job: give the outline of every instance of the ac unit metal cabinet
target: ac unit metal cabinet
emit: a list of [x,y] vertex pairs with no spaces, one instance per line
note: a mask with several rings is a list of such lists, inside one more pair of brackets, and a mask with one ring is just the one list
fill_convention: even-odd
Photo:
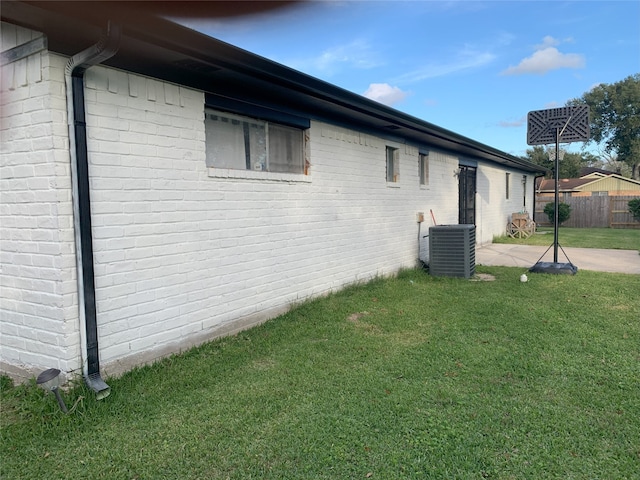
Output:
[[444,225],[429,227],[429,274],[436,276],[458,277],[469,278],[475,274],[475,225],[468,224],[460,225]]

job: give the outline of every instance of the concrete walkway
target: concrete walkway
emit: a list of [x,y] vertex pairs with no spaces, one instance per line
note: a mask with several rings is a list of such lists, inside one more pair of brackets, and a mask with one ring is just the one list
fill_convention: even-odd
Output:
[[[563,247],[558,249],[558,263],[571,263],[578,267],[578,271],[583,270],[588,270],[617,273],[640,274],[640,253],[636,250],[595,249],[585,248],[573,248]],[[539,261],[554,262],[554,249],[547,246],[534,246],[503,244],[489,244],[476,247],[476,264],[491,266],[513,266],[529,268]],[[549,247],[549,251],[545,253]],[[540,258],[544,254],[544,258]]]

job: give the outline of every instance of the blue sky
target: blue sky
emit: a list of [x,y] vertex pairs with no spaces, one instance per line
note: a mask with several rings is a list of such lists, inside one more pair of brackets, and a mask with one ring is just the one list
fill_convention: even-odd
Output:
[[[208,35],[388,105],[399,110],[514,155],[524,155],[526,150],[526,116],[529,111],[562,106],[567,100],[578,97],[599,83],[613,83],[640,71],[640,1],[380,1],[328,1],[310,2],[266,14],[229,19],[180,21]],[[572,144],[569,149],[577,152],[583,144]],[[597,154],[597,146],[591,145],[588,149]]]

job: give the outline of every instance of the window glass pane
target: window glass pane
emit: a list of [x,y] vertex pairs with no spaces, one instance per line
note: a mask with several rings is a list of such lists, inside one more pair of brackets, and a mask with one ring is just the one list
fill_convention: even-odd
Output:
[[208,167],[242,169],[246,168],[244,137],[242,125],[239,121],[218,115],[211,114],[207,114],[205,120],[206,156],[206,163]]
[[269,151],[268,170],[272,172],[303,173],[303,135],[301,130],[269,123]]
[[229,113],[218,112],[208,109],[205,116],[206,165],[210,167],[245,170],[297,173],[304,173],[304,134],[302,130],[275,124],[271,124],[264,121]]
[[267,157],[266,153],[267,137],[265,125],[260,123],[251,123],[245,122],[248,134],[249,152],[250,150],[248,169],[263,171],[267,171]]
[[399,181],[399,177],[400,159],[399,161],[400,150],[398,149],[394,149],[393,156],[393,166],[394,176],[393,180],[394,182],[398,182]]
[[510,197],[510,173],[507,172],[506,175],[506,195],[506,199],[509,199]]
[[391,147],[386,146],[386,182],[397,182],[399,178],[399,153],[398,149]]
[[420,154],[419,159],[419,165],[420,185],[428,185],[429,181],[429,168],[428,155],[424,154]]

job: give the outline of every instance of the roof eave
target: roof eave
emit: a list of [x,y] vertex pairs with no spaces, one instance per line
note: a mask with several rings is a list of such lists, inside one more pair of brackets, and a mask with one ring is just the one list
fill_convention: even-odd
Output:
[[376,131],[384,135],[404,138],[419,145],[428,145],[536,174],[544,174],[547,170],[540,166],[412,116],[326,82],[205,35],[163,18],[138,12],[134,19],[124,2],[57,2],[3,1],[2,18],[44,32],[49,38],[49,49],[69,56],[94,43],[106,25],[108,18],[123,25],[123,44],[120,53],[105,63],[111,66],[181,84],[219,95],[238,96],[251,103],[287,109],[299,114],[303,111],[312,117],[332,119]]

